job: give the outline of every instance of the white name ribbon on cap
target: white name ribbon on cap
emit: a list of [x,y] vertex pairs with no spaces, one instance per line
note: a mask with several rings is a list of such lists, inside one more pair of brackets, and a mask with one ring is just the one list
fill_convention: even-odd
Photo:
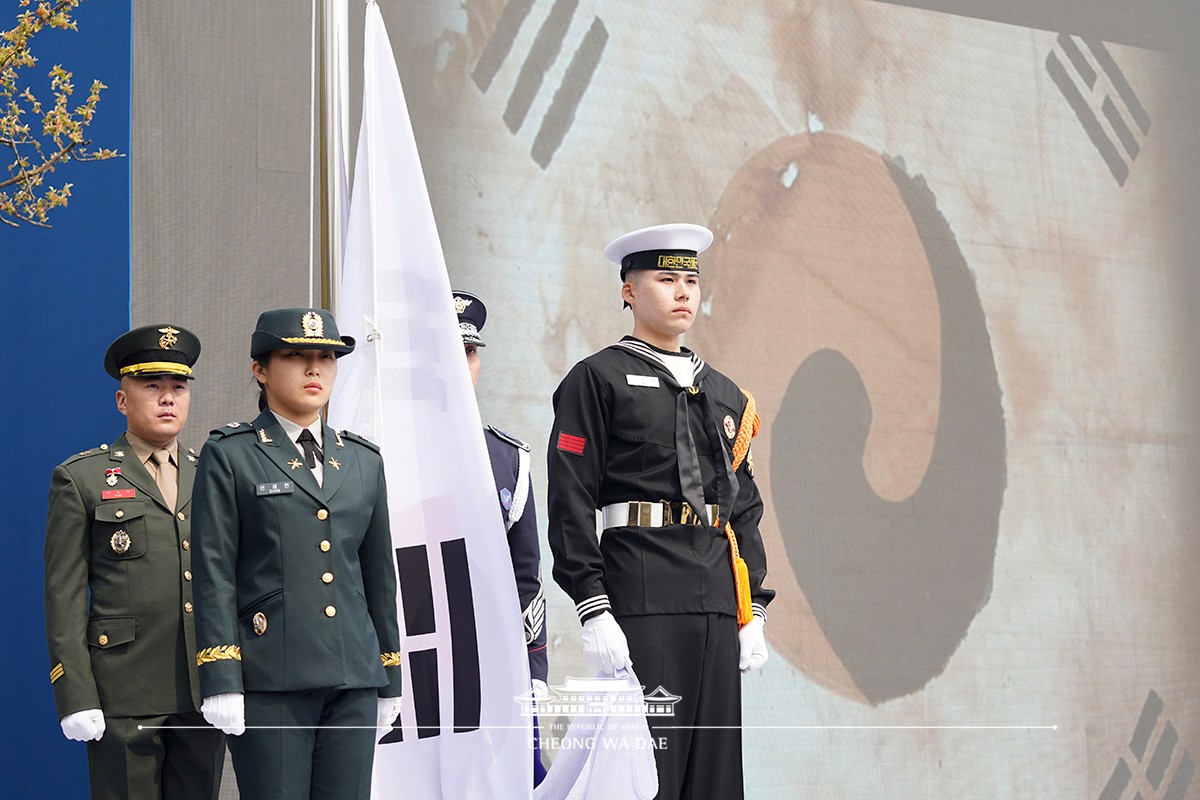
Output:
[[639,375],[633,374],[627,374],[627,383],[631,386],[636,386],[657,388],[661,385],[658,377],[654,376]]

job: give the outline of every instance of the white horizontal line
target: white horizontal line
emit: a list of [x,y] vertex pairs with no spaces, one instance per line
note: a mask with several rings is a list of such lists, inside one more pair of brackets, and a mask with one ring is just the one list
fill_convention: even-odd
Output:
[[[655,729],[708,730],[730,729],[735,730],[893,730],[907,731],[936,730],[1010,730],[1033,731],[1058,731],[1059,725],[1048,725],[782,725],[778,726],[760,725],[726,726],[668,726],[656,725]],[[303,726],[294,725],[282,726],[261,725],[257,726],[246,726],[246,730],[307,730],[322,729],[333,730],[340,729],[351,730],[376,729],[376,726],[329,726],[325,725]],[[414,730],[418,728],[435,729],[449,734],[453,733],[453,725],[415,726],[396,727],[402,730]],[[530,729],[532,726],[477,726],[469,730],[513,730]],[[211,729],[211,726],[170,725],[161,727],[184,730],[196,730]],[[542,719],[539,726],[544,728],[553,723],[546,719]],[[138,725],[138,731],[150,727]],[[614,720],[620,720],[626,717],[609,717]]]

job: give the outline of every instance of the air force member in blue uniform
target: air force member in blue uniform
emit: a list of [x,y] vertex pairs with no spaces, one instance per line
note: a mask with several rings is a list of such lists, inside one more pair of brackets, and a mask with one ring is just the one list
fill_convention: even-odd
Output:
[[[530,448],[528,444],[490,425],[485,428],[485,438],[499,501],[507,530],[510,553],[522,612],[529,665],[535,696],[546,696],[548,667],[546,654],[545,599],[540,574],[540,551],[530,472]],[[480,335],[487,318],[486,305],[476,296],[466,292],[453,292],[453,298],[473,386],[477,385],[481,364],[479,349],[486,346]],[[546,772],[541,761],[535,718],[534,743],[535,786],[540,783]]]
[[335,382],[338,358],[354,350],[354,339],[340,336],[332,315],[321,308],[289,308],[262,313],[251,341],[252,372],[261,387],[260,414],[252,423],[232,423],[213,432],[201,454],[194,496],[195,593],[197,600],[197,659],[205,719],[228,734],[241,798],[369,799],[377,725],[389,727],[398,714],[401,679],[395,576],[383,463],[377,446],[349,432],[333,430],[319,417]]

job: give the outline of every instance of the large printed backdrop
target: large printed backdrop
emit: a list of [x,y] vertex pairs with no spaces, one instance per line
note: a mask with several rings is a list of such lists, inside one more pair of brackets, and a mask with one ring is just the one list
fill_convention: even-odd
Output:
[[[1189,119],[1173,89],[1183,67],[1169,55],[1085,37],[868,2],[748,4],[477,2],[459,8],[415,2],[384,9],[409,20],[396,45],[454,284],[485,296],[491,309],[482,389],[484,417],[544,447],[551,390],[573,361],[627,331],[614,272],[599,253],[611,236],[641,225],[680,220],[708,223],[717,241],[703,259],[704,315],[687,343],[757,395],[766,430],[755,445],[758,478],[769,503],[764,525],[777,597],[767,629],[774,659],[746,684],[747,752],[749,796],[1096,797],[1190,797],[1200,726],[1194,666],[1200,653],[1195,532],[1195,366],[1184,331],[1197,296],[1186,256],[1194,234],[1172,200],[1200,176],[1184,142]],[[552,677],[581,673],[568,603],[552,591]]]
[[[1200,746],[1200,582],[1197,303],[1200,297],[1195,209],[1200,202],[1198,25],[1187,2],[916,0],[749,0],[742,2],[559,0],[381,0],[407,94],[453,285],[480,293],[490,307],[480,391],[484,420],[533,442],[538,467],[550,425],[550,394],[572,362],[629,331],[614,269],[600,255],[608,239],[637,226],[669,221],[706,222],[718,235],[704,262],[705,313],[687,343],[757,396],[766,426],[755,447],[771,567],[770,663],[744,682],[749,797],[1193,799]],[[205,341],[187,439],[197,445],[209,427],[253,414],[246,344],[260,310],[308,302],[311,18],[283,0],[165,4],[136,0],[134,35],[132,302],[135,323],[178,318]],[[550,587],[551,683],[584,674],[574,617],[562,592]],[[38,335],[79,355],[79,316],[56,314]],[[24,494],[41,497],[49,464],[93,441],[77,433],[34,471]],[[39,561],[38,511],[16,537],[23,565]],[[351,87],[357,87],[362,5],[351,3]],[[57,737],[44,683],[42,732]],[[37,619],[21,647],[39,653]],[[93,273],[64,259],[67,276]],[[541,468],[534,487],[544,511]]]

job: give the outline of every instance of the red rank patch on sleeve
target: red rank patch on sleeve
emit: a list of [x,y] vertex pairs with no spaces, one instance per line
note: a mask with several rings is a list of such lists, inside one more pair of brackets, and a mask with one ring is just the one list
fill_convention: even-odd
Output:
[[557,449],[577,455],[583,455],[586,444],[586,438],[569,434],[564,432],[560,432],[557,443]]
[[136,489],[111,489],[109,490],[102,490],[102,500],[117,499],[131,499],[136,497]]

